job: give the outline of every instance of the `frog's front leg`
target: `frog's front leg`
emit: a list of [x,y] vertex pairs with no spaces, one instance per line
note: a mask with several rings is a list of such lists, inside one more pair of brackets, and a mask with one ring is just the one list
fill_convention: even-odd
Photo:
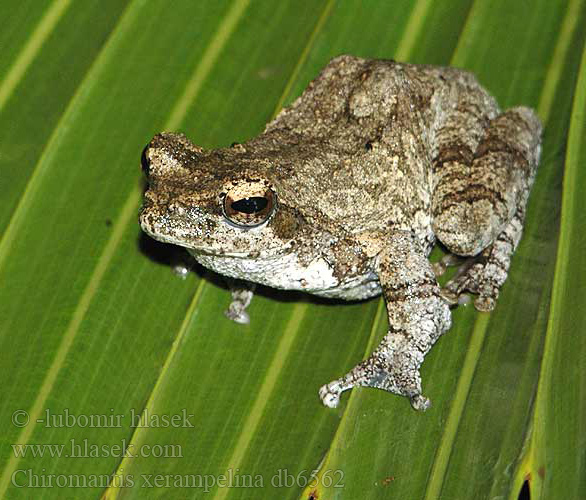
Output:
[[250,322],[250,318],[246,310],[251,302],[254,294],[255,284],[250,282],[228,278],[227,283],[231,293],[232,300],[228,308],[225,312],[226,317],[235,322],[241,324],[247,324]]
[[410,232],[395,232],[386,242],[384,250],[378,256],[377,272],[386,302],[390,326],[388,332],[378,347],[369,358],[358,365],[343,377],[323,386],[320,390],[320,397],[326,406],[337,407],[341,392],[359,386],[379,388],[397,394],[409,397],[413,407],[418,410],[425,410],[430,404],[429,400],[421,394],[421,380],[419,369],[426,355],[440,335],[450,327],[451,317],[448,305],[440,296],[440,289],[431,266],[418,242]]

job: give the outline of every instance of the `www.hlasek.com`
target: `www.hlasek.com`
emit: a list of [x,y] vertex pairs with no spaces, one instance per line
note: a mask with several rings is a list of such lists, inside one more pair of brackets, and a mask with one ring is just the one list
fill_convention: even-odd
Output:
[[42,469],[40,474],[32,469],[21,469],[14,471],[11,477],[12,484],[19,488],[131,488],[135,487],[146,488],[184,488],[201,489],[206,493],[215,488],[262,488],[267,487],[280,488],[305,487],[314,488],[320,485],[326,488],[344,488],[344,474],[342,470],[309,471],[305,469],[295,474],[287,469],[279,469],[269,477],[259,474],[246,474],[240,473],[240,468],[226,470],[226,474],[142,474],[138,476],[131,474],[124,474],[122,469],[114,476],[103,474],[61,474],[47,473],[46,469]]
[[71,438],[67,444],[12,444],[13,455],[17,458],[89,458],[102,458],[106,457],[125,458],[149,457],[158,458],[183,458],[183,450],[181,444],[145,444],[137,446],[124,439],[114,444],[95,444],[86,439],[79,441]]

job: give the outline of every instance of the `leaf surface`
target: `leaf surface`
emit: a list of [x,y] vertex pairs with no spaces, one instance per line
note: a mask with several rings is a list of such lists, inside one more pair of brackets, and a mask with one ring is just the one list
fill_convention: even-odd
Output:
[[[578,498],[586,495],[583,365],[585,345],[579,334],[584,296],[583,186],[585,89],[584,32],[586,9],[583,1],[484,2],[480,0],[389,2],[358,0],[308,2],[252,0],[145,2],[41,0],[5,3],[11,14],[0,36],[0,186],[0,423],[2,430],[0,497],[30,499],[32,480],[46,481],[32,490],[36,498],[291,498],[516,498],[525,480],[537,498]],[[522,104],[535,107],[545,124],[542,160],[531,196],[523,238],[495,311],[488,316],[460,306],[454,313],[454,328],[433,348],[422,369],[425,392],[435,404],[426,414],[416,414],[405,399],[372,390],[353,390],[335,411],[321,406],[316,390],[366,357],[387,330],[383,301],[344,304],[315,300],[303,295],[261,289],[250,309],[251,325],[235,325],[222,317],[230,296],[219,279],[201,270],[181,280],[169,269],[183,254],[142,235],[136,219],[144,186],[139,157],[147,141],[160,130],[180,130],[208,149],[254,137],[280,108],[293,100],[332,57],[341,53],[463,67],[473,71],[504,107]],[[14,448],[18,445],[63,445],[60,455],[52,448]]]

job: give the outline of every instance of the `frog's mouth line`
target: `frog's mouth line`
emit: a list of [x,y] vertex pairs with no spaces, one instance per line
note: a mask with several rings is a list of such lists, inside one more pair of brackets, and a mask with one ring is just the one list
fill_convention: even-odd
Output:
[[[163,243],[170,244],[182,247],[189,251],[193,255],[201,255],[210,257],[244,259],[252,259],[261,258],[259,251],[243,252],[230,252],[212,248],[204,247],[193,247],[188,245],[158,231],[152,231],[148,225],[141,225],[143,231],[152,238]],[[284,246],[281,250],[272,255],[268,255],[262,256],[262,259],[268,261],[281,258],[286,255],[290,254],[293,250],[293,246]]]
[[[206,246],[199,246],[196,242],[190,247],[189,240],[198,241],[192,236],[198,232],[196,230],[187,228],[181,223],[174,223],[171,219],[165,220],[161,218],[159,214],[152,215],[150,211],[151,206],[144,204],[138,219],[142,229],[148,236],[163,243],[170,244],[182,247],[186,249],[192,254],[210,257],[244,259],[260,259],[268,261],[281,258],[291,253],[294,247],[285,243],[280,249],[275,249],[269,254],[261,255],[261,251],[232,251]],[[175,237],[170,233],[181,231],[182,228],[184,238]]]
[[248,253],[244,252],[236,253],[223,253],[216,250],[207,249],[184,247],[188,250],[190,254],[195,255],[199,255],[211,257],[216,257],[221,258],[225,257],[230,258],[236,258],[240,259],[253,258],[258,257],[258,252],[254,252]]
[[178,246],[182,246],[188,250],[191,255],[200,255],[209,257],[243,259],[261,259],[265,261],[277,260],[291,253],[293,247],[288,247],[272,255],[265,255],[261,256],[259,251],[249,252],[222,252],[215,249],[197,248],[193,248],[183,245]]

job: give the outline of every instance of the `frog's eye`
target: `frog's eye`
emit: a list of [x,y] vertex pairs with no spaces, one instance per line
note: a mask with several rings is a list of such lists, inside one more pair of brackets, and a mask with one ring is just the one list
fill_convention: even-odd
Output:
[[223,198],[223,211],[224,215],[229,222],[236,226],[244,228],[250,228],[258,226],[262,224],[268,220],[274,211],[276,204],[276,196],[273,191],[263,186],[263,190],[253,189],[257,186],[245,186],[249,189],[244,189],[240,186],[229,191]]

